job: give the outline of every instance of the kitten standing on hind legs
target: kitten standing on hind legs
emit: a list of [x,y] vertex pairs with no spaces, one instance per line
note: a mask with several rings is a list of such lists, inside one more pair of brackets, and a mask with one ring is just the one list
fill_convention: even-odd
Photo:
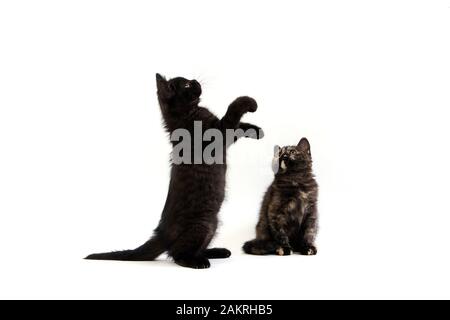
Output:
[[[218,223],[218,213],[223,202],[225,193],[226,151],[228,145],[225,140],[222,150],[222,163],[216,163],[208,164],[202,161],[198,165],[195,160],[195,151],[203,153],[206,146],[204,142],[200,151],[194,148],[195,142],[191,138],[188,147],[190,158],[179,164],[172,162],[169,189],[166,201],[159,224],[155,230],[152,238],[141,246],[133,250],[128,250],[88,255],[87,259],[110,260],[147,261],[155,259],[164,252],[168,253],[179,266],[201,269],[210,267],[209,259],[227,258],[231,255],[230,251],[224,248],[207,248],[214,236]],[[195,123],[201,122],[201,137],[207,129],[218,129],[224,138],[228,129],[241,129],[245,130],[254,129],[243,137],[262,138],[262,132],[260,128],[252,124],[240,122],[243,115],[248,112],[255,112],[257,108],[256,101],[249,97],[239,97],[230,104],[224,117],[219,119],[206,108],[199,106],[200,98],[202,92],[200,84],[195,80],[190,80],[179,77],[167,80],[157,73],[156,78],[158,99],[166,131],[171,135],[177,130],[188,132],[190,137],[194,137]],[[178,141],[171,140],[172,146],[176,145]]]
[[314,244],[317,231],[318,218],[317,209],[318,187],[312,172],[312,161],[309,141],[303,137],[297,146],[276,147],[273,161],[275,174],[275,178],[264,196],[256,229],[256,239],[246,242],[243,247],[245,253],[257,255],[275,254],[280,255],[290,255],[292,251],[305,255],[314,255],[318,252]]

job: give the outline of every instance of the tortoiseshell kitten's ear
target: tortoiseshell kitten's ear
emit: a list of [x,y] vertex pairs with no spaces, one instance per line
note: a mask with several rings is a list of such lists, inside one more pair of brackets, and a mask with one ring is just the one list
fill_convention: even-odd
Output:
[[307,154],[311,155],[310,143],[309,142],[306,138],[302,138],[299,143],[298,142],[297,148],[300,152],[309,153]]
[[167,99],[171,99],[174,95],[174,91],[171,87],[169,83],[163,76],[158,73],[156,73],[156,79],[158,95],[160,98]]

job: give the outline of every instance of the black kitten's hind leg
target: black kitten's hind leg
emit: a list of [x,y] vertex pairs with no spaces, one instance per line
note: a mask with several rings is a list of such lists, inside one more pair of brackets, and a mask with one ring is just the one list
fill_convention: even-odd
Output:
[[209,248],[211,249],[206,249],[204,253],[205,257],[211,259],[222,259],[227,258],[231,256],[231,252],[228,249],[224,248]]
[[182,235],[178,237],[177,241],[173,243],[169,251],[170,255],[178,265],[196,269],[205,269],[210,267],[210,263],[208,259],[205,255],[205,251],[211,240],[214,233],[207,227],[200,225],[194,225],[184,231]]

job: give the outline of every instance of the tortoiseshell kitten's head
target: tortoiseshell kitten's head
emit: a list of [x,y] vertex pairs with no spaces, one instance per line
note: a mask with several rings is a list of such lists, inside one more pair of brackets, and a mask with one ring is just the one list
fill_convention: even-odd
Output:
[[165,105],[170,109],[177,109],[186,111],[197,106],[200,100],[200,96],[202,92],[201,86],[199,82],[195,80],[190,80],[180,77],[173,78],[167,81],[164,77],[157,73],[156,75],[157,89],[157,94],[161,105]]
[[309,142],[306,138],[302,138],[297,146],[285,146],[283,147],[275,146],[274,152],[273,165],[273,170],[275,174],[296,173],[306,173],[311,172],[312,168],[312,162],[311,151]]

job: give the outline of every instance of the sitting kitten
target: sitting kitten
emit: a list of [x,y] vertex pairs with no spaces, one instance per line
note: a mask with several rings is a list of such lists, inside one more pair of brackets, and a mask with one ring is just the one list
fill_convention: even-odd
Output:
[[289,255],[291,251],[298,252],[303,255],[314,255],[318,252],[314,244],[317,231],[318,216],[317,209],[318,186],[312,172],[312,161],[309,142],[303,137],[297,146],[275,147],[274,163],[275,179],[264,196],[260,213],[259,221],[256,228],[256,239],[246,242],[243,247],[245,253],[259,255],[269,254]]
[[[178,265],[193,268],[208,268],[210,264],[208,258],[228,258],[231,254],[229,250],[222,248],[207,248],[215,233],[218,223],[218,213],[224,199],[225,189],[226,159],[226,148],[229,144],[224,144],[223,153],[223,163],[207,164],[203,162],[199,164],[185,163],[176,164],[172,161],[170,185],[166,201],[159,224],[155,230],[152,238],[137,249],[89,255],[86,259],[111,260],[124,260],[145,261],[154,260],[166,250]],[[249,97],[240,97],[230,104],[224,117],[219,119],[206,108],[199,106],[201,87],[197,81],[179,77],[167,80],[157,73],[156,77],[158,98],[166,130],[171,134],[178,129],[186,130],[194,137],[195,121],[201,121],[202,127],[201,136],[207,129],[218,129],[225,137],[227,129],[253,129],[258,134],[249,136],[253,138],[262,138],[262,132],[260,128],[251,124],[240,122],[241,117],[248,112],[256,112],[257,104],[255,100]],[[194,141],[187,145],[191,155],[194,156]],[[177,142],[171,141],[174,147]],[[204,142],[201,151],[205,149]]]

